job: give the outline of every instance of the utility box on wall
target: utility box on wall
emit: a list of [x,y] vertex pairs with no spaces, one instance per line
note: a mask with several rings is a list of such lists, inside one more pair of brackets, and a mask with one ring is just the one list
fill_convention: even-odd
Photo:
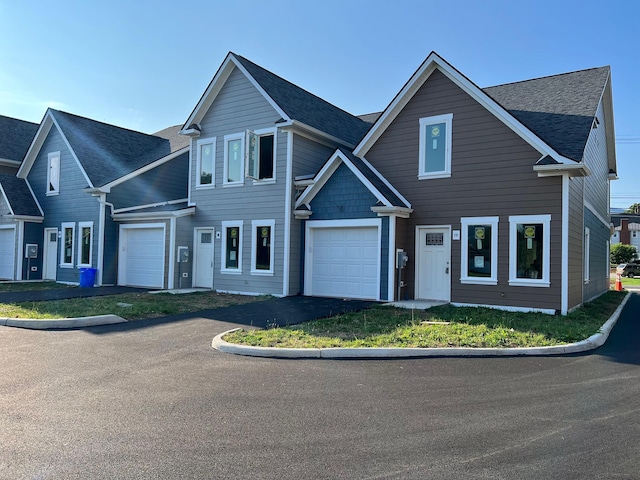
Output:
[[29,259],[33,259],[38,257],[38,245],[36,244],[26,244],[25,247],[25,258]]

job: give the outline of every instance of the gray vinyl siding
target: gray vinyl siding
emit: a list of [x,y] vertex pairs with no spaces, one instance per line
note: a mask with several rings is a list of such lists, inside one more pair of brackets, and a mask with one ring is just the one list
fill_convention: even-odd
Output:
[[602,103],[598,106],[597,115],[599,122],[598,128],[592,128],[584,152],[584,161],[591,173],[585,179],[585,185],[584,200],[594,208],[597,214],[606,219],[609,219],[609,189],[607,151],[606,126],[602,105]]
[[[79,271],[77,267],[78,233],[78,222],[93,222],[92,267],[98,268],[97,264],[99,225],[99,204],[96,199],[81,190],[88,188],[88,183],[80,168],[56,127],[52,126],[35,160],[27,178],[37,199],[45,213],[45,218],[42,228],[55,227],[60,231],[62,222],[70,222],[75,223],[75,235],[72,268],[57,266],[57,281],[79,283]],[[60,174],[59,195],[46,196],[48,161],[48,153],[60,151]],[[42,239],[40,239],[38,248],[42,249]],[[57,258],[60,260],[60,251]]]
[[116,209],[153,204],[171,200],[186,199],[188,195],[188,177],[189,155],[187,151],[178,157],[116,186],[112,188],[111,192],[108,196],[108,201],[114,204]]
[[[42,278],[42,269],[43,253],[42,248],[43,236],[44,234],[42,224],[38,223],[26,222],[24,224],[24,236],[23,241],[24,245],[29,244],[34,244],[38,245],[38,257],[30,260],[23,258],[22,273],[22,280],[34,280]],[[36,271],[30,271],[32,267],[36,267]]]
[[[193,232],[191,216],[176,218],[175,257],[174,288],[189,288],[192,286],[193,258]],[[189,249],[189,261],[181,264],[177,263],[178,257],[178,247],[185,246]],[[187,277],[182,277],[182,273],[187,273]]]
[[[312,215],[309,220],[335,220],[373,218],[378,218],[376,213],[372,212],[371,207],[376,205],[377,199],[343,163],[333,174],[311,202]],[[388,294],[389,232],[389,217],[382,217],[380,263],[380,300],[388,300]]]
[[607,243],[610,239],[610,231],[589,209],[585,208],[584,211],[585,225],[590,231],[590,241],[589,281],[584,284],[583,302],[586,302],[609,290],[610,286],[609,271],[609,263],[607,247]]
[[569,180],[569,222],[568,243],[569,247],[568,251],[569,255],[568,262],[569,269],[568,294],[568,308],[571,309],[581,304],[583,300],[583,284],[584,277],[583,268],[584,264],[583,260],[584,256],[583,249],[584,223],[583,203],[584,179],[579,177],[574,177]]
[[[560,310],[561,306],[561,217],[562,193],[560,177],[539,178],[532,168],[542,155],[436,69],[365,156],[398,190],[411,203],[414,210],[409,219],[398,221],[396,248],[407,250],[411,260],[403,275],[407,285],[403,290],[404,297],[413,298],[415,285],[415,235],[417,226],[450,225],[453,230],[461,230],[460,217],[499,216],[498,269],[498,286],[461,284],[461,243],[457,240],[451,242],[451,298],[452,302]],[[509,215],[536,215],[551,214],[550,277],[551,286],[547,288],[509,286]],[[419,142],[419,119],[425,117],[453,113],[451,178],[418,180]]]
[[[191,186],[191,199],[196,205],[196,212],[191,225],[191,236],[195,227],[213,227],[221,233],[223,221],[243,221],[242,274],[221,273],[222,244],[221,239],[215,239],[214,276],[214,290],[282,295],[283,286],[285,219],[287,136],[282,130],[276,133],[276,157],[274,161],[275,183],[260,183],[246,178],[242,186],[223,186],[224,152],[224,135],[244,133],[247,129],[256,130],[275,127],[280,116],[260,93],[238,69],[234,69],[201,122],[200,139],[216,138],[216,153],[214,170],[215,188],[196,189],[197,138],[192,141]],[[273,276],[251,275],[252,220],[275,220],[274,272]]]

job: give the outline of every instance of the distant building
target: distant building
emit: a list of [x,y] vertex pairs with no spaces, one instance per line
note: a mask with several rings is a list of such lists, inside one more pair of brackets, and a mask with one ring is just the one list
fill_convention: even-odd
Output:
[[633,214],[624,213],[620,214],[611,214],[611,220],[614,228],[611,240],[611,245],[619,243],[627,244],[635,246],[640,252],[640,214]]

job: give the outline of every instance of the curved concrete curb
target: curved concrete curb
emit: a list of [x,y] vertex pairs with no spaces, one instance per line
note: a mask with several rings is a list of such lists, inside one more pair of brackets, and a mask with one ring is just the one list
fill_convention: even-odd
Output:
[[124,323],[128,321],[116,315],[108,314],[109,315],[90,316],[86,317],[55,319],[45,319],[41,320],[29,319],[0,318],[0,326],[6,326],[30,329],[44,330],[45,329],[65,329]]
[[313,358],[336,359],[361,358],[413,358],[438,356],[459,357],[504,356],[528,356],[559,355],[582,352],[595,349],[604,344],[618,319],[631,294],[629,293],[605,324],[601,327],[599,332],[582,341],[565,345],[542,347],[505,348],[475,348],[467,347],[433,348],[334,348],[319,349],[315,348],[304,349],[248,346],[229,343],[223,340],[224,335],[243,329],[237,328],[224,332],[213,338],[212,347],[222,352],[239,355],[276,358]]

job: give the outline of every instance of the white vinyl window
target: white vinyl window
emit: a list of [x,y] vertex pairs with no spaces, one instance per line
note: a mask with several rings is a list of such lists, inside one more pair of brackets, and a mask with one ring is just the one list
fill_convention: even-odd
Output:
[[61,260],[60,267],[73,267],[74,248],[75,238],[75,223],[64,222],[61,226],[61,231],[62,241],[60,242],[61,246],[61,251],[60,258]]
[[585,227],[584,238],[584,282],[589,284],[590,280],[590,229],[587,227]]
[[498,247],[498,227],[499,217],[483,217],[461,218],[461,282],[471,284],[486,284],[497,285]]
[[453,114],[446,114],[432,117],[421,118],[419,122],[420,128],[419,157],[419,179],[440,178],[451,177],[451,156],[452,134],[452,124]]
[[274,236],[275,220],[254,220],[252,223],[252,265],[251,274],[273,275],[274,271]]
[[92,261],[92,249],[93,227],[93,222],[80,222],[78,225],[78,256],[77,263],[79,267],[91,267]]
[[242,185],[244,182],[244,147],[245,133],[241,134],[227,135],[224,138],[224,160],[223,185]]
[[196,187],[202,188],[205,187],[212,187],[215,183],[215,162],[216,142],[215,137],[211,139],[202,139],[197,141],[197,150],[196,154],[197,160]]
[[53,153],[49,153],[48,156],[47,186],[46,195],[55,195],[59,193],[60,171],[60,152]]
[[246,175],[254,180],[263,181],[273,180],[275,175],[276,138],[275,129],[268,129],[253,132],[248,130],[247,135],[247,156]]
[[510,269],[509,284],[515,286],[527,286],[546,287],[550,286],[550,229],[551,215],[531,215],[527,216],[510,216]]
[[240,221],[236,222],[222,222],[222,264],[221,272],[226,273],[242,273],[242,250],[243,228],[243,222]]

